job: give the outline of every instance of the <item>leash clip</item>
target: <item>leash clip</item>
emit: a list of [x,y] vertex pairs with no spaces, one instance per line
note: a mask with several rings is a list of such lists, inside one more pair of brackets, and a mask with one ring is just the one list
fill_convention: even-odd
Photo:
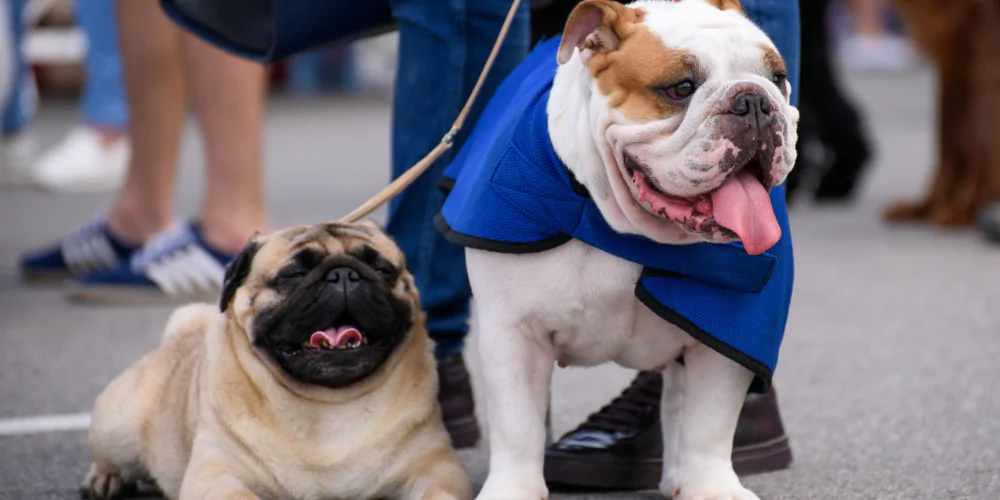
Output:
[[449,147],[453,145],[454,139],[459,131],[458,127],[453,125],[449,131],[442,137],[441,143],[445,144]]

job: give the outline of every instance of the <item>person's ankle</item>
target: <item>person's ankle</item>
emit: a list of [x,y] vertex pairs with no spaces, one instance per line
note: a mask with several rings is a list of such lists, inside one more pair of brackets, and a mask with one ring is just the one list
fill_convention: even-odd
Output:
[[125,208],[122,204],[118,204],[109,211],[107,219],[108,230],[125,245],[132,246],[142,246],[153,236],[167,228],[172,220],[169,214],[160,214],[153,212],[147,212]]
[[127,131],[123,129],[93,124],[87,124],[86,127],[97,133],[100,138],[102,148],[109,148],[119,141],[127,136]]
[[255,233],[266,231],[266,223],[262,221],[257,223],[235,223],[231,221],[227,223],[215,223],[203,218],[200,222],[200,226],[205,242],[213,249],[226,254],[236,254],[245,247]]

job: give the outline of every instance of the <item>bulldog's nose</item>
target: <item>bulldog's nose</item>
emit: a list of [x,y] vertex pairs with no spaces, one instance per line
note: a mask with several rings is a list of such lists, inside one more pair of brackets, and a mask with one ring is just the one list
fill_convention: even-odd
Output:
[[327,275],[327,280],[330,284],[339,285],[344,288],[345,291],[349,291],[356,287],[361,279],[360,274],[354,269],[347,267],[339,267],[330,271]]
[[729,110],[731,114],[742,116],[753,113],[767,115],[771,113],[772,107],[768,98],[764,95],[755,91],[748,91],[740,94],[735,97],[732,102]]

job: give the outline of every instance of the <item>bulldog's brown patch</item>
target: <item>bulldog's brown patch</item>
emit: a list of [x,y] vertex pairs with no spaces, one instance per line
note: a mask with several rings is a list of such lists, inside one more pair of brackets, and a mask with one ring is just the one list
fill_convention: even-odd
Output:
[[722,10],[733,10],[742,13],[742,9],[740,0],[707,0],[707,3],[716,7]]
[[787,74],[786,64],[783,58],[778,54],[776,50],[769,46],[761,44],[760,47],[764,54],[763,59],[768,66],[773,72],[778,73]]
[[595,53],[589,62],[588,68],[596,80],[601,93],[607,97],[610,106],[619,110],[630,120],[640,122],[660,120],[683,113],[685,107],[670,104],[657,93],[656,89],[676,84],[688,78],[695,79],[696,58],[685,50],[667,48],[660,38],[643,25],[633,21],[616,28],[620,41],[617,50],[604,53]]

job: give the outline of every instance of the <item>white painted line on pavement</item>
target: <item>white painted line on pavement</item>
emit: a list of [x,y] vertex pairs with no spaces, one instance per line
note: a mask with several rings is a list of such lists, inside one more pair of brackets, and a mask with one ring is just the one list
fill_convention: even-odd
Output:
[[0,419],[0,436],[7,436],[54,432],[84,430],[89,429],[91,418],[90,413],[77,413],[79,414],[44,415],[29,417]]

